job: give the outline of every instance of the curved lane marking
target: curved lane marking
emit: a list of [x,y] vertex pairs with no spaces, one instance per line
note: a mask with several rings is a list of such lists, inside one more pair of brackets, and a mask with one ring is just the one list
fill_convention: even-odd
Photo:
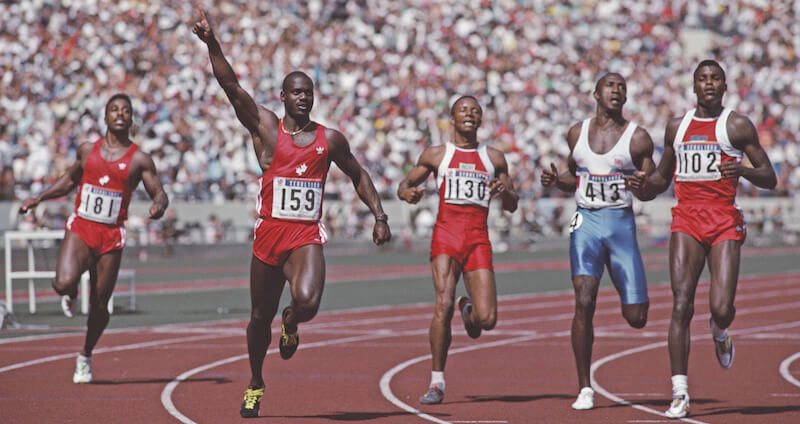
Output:
[[[421,418],[439,424],[451,424],[451,422],[442,420],[427,414],[405,403],[395,396],[391,390],[390,384],[393,377],[398,373],[410,366],[426,360],[430,358],[430,354],[426,354],[408,360],[397,365],[384,373],[380,380],[379,385],[381,393],[388,401],[397,407]],[[460,353],[510,344],[527,341],[539,338],[545,338],[550,336],[550,334],[535,334],[525,336],[474,345],[456,349],[449,351],[448,356]]]
[[[179,384],[196,374],[223,365],[248,358],[248,354],[241,354],[191,369],[181,374],[168,383],[162,391],[160,398],[162,404],[169,414],[184,424],[196,424],[193,420],[181,413],[172,401],[172,395]],[[379,330],[372,334],[308,343],[298,346],[299,350],[368,340],[391,337],[402,335],[416,335],[422,331],[418,330],[410,332],[398,332],[387,330]],[[268,350],[267,354],[273,354],[277,351],[273,350]]]
[[[661,341],[621,351],[602,358],[592,363],[590,370],[590,378],[591,384],[595,391],[614,402],[631,407],[638,410],[667,418],[664,413],[651,408],[633,403],[614,394],[607,390],[596,381],[595,374],[598,368],[607,363],[620,358],[645,351],[668,346],[666,341]],[[744,335],[757,333],[800,326],[800,321],[750,328],[737,331],[731,331],[731,334],[740,335]],[[796,302],[783,305],[777,305],[774,307],[766,307],[737,310],[737,315],[748,314],[798,307],[800,304]],[[708,424],[702,421],[699,421],[684,417],[681,421],[697,424]],[[707,334],[692,336],[691,341],[701,340],[707,338]],[[704,314],[705,316],[698,315],[698,319],[707,318],[710,314]]]
[[800,351],[784,359],[780,364],[779,369],[780,375],[786,380],[795,386],[800,387],[800,381],[792,375],[789,369],[792,362],[800,358]]

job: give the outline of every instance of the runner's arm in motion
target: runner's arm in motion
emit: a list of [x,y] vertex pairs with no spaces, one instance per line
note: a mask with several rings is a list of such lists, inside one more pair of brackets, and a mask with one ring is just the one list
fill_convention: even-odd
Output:
[[93,147],[93,143],[83,143],[78,149],[76,161],[69,166],[65,172],[49,187],[37,196],[34,196],[24,200],[18,211],[21,214],[25,214],[30,210],[35,208],[43,201],[64,196],[73,190],[80,182],[83,172],[83,158],[88,156]]
[[493,148],[488,148],[488,154],[495,168],[495,178],[489,181],[490,193],[493,197],[500,197],[502,201],[502,205],[503,209],[509,212],[514,212],[517,208],[519,199],[519,195],[516,191],[509,173],[508,165],[504,155],[501,151]]
[[648,132],[643,127],[638,127],[635,132],[631,141],[631,148],[630,146],[631,155],[634,165],[637,169],[630,178],[626,179],[626,189],[631,191],[633,195],[642,200],[650,200],[653,198],[642,198],[642,191],[648,183],[647,176],[654,171],[656,167],[652,157],[654,146],[653,142]]
[[391,232],[377,191],[369,175],[352,154],[348,141],[341,133],[335,130],[328,129],[326,134],[329,145],[329,157],[352,181],[355,189],[361,200],[372,212],[376,219],[373,231],[373,240],[378,246],[391,240]]
[[667,190],[672,182],[672,178],[674,174],[676,161],[674,147],[673,143],[682,118],[681,116],[670,120],[665,130],[664,143],[664,150],[659,163],[652,172],[649,172],[646,178],[647,184],[640,189],[637,197],[641,200],[650,200]]
[[572,152],[580,134],[581,123],[577,123],[570,128],[567,133],[566,138],[570,151],[567,161],[569,170],[559,173],[557,167],[552,162],[549,169],[543,170],[540,180],[544,187],[555,187],[564,192],[574,192],[577,188],[577,166],[573,159]]
[[262,169],[266,170],[271,162],[274,146],[268,141],[278,138],[269,136],[277,134],[278,118],[273,112],[258,106],[250,95],[242,88],[232,67],[223,54],[220,44],[203,9],[198,7],[200,18],[193,27],[193,31],[207,46],[213,72],[215,77],[233,106],[237,117],[250,133],[254,144],[254,149]]
[[161,182],[156,170],[154,162],[150,156],[142,152],[137,152],[137,164],[141,170],[141,179],[148,194],[153,202],[149,210],[150,219],[159,219],[164,213],[169,203],[168,197],[164,190]]
[[424,187],[417,187],[425,181],[431,173],[434,173],[443,154],[443,146],[427,147],[420,156],[416,164],[401,181],[398,186],[397,195],[401,200],[411,204],[415,204],[419,202],[424,194]]
[[732,161],[719,164],[719,168],[723,178],[732,178],[743,177],[758,187],[768,189],[774,189],[777,184],[776,176],[766,152],[760,144],[756,129],[748,118],[733,111],[727,121],[728,131],[732,145],[746,154],[753,167],[748,167],[739,162]]

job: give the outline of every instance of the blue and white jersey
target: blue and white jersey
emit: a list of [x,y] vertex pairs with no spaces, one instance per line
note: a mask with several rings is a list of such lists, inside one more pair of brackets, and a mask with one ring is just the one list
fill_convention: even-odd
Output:
[[578,181],[575,197],[576,202],[579,207],[588,209],[611,208],[624,208],[632,206],[632,193],[625,189],[625,179],[636,171],[630,152],[630,145],[632,137],[637,127],[635,123],[629,122],[627,127],[613,148],[605,154],[598,154],[592,151],[589,142],[588,135],[591,118],[583,121],[580,134],[572,154],[577,166],[576,174]]

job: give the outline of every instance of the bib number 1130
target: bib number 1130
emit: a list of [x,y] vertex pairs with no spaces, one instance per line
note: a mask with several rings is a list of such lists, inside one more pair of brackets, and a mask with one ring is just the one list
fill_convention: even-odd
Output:
[[455,204],[474,204],[488,207],[490,199],[490,192],[488,184],[490,178],[488,174],[478,171],[467,171],[455,169],[449,169],[445,177],[445,189],[444,198],[446,203]]

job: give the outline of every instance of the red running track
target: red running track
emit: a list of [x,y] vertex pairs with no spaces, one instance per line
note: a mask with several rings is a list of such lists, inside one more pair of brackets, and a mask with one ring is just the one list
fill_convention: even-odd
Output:
[[[592,372],[597,404],[594,410],[575,412],[569,407],[578,391],[569,337],[572,308],[572,292],[500,298],[498,327],[475,340],[467,338],[457,313],[453,323],[454,338],[447,367],[447,394],[442,405],[424,406],[417,403],[429,380],[430,364],[427,334],[432,305],[369,309],[322,314],[300,328],[302,345],[291,361],[281,361],[271,349],[265,365],[266,391],[259,418],[247,422],[284,423],[366,422],[385,423],[651,423],[671,421],[661,415],[671,399],[666,339],[672,297],[667,285],[651,286],[650,320],[643,331],[629,328],[620,314],[618,297],[612,289],[601,289],[595,319],[595,341]],[[82,333],[0,340],[0,423],[82,422],[149,423],[173,422],[226,423],[243,421],[237,416],[243,392],[249,378],[243,321],[223,321],[210,323],[108,331],[94,353],[94,385],[74,385],[71,381],[75,351],[82,343]],[[689,375],[692,413],[686,423],[795,423],[800,421],[800,282],[800,273],[741,277],[737,297],[737,317],[731,331],[738,351],[733,368],[724,372],[717,366],[708,328],[707,281],[698,288]]]

